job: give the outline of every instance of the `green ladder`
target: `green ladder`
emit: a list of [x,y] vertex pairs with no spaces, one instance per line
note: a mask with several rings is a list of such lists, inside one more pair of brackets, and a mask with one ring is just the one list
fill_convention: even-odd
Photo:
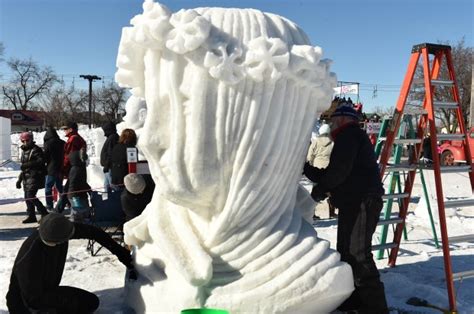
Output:
[[[389,225],[399,224],[402,218],[398,217],[392,217],[392,207],[395,199],[401,207],[402,198],[407,197],[406,193],[402,193],[402,185],[400,172],[404,173],[402,168],[398,171],[394,171],[390,172],[388,190],[383,197],[385,202],[383,214],[378,224],[382,229],[380,240],[380,244],[372,246],[372,250],[378,250],[377,259],[383,259],[385,249],[390,249],[396,244],[392,243],[386,243],[387,239]],[[401,125],[398,131],[398,135],[394,142],[395,146],[392,157],[392,164],[400,164],[404,144],[413,144],[416,140],[416,136],[412,121],[411,115],[404,115]],[[427,190],[423,172],[419,167],[420,176],[431,225],[435,246],[439,249],[439,245],[433,218]],[[379,133],[375,150],[376,157],[378,158],[381,152],[387,129],[389,126],[392,118],[384,118]],[[407,234],[405,226],[403,232],[405,240],[407,240]],[[405,131],[407,127],[409,131]],[[397,193],[394,192],[397,188]]]

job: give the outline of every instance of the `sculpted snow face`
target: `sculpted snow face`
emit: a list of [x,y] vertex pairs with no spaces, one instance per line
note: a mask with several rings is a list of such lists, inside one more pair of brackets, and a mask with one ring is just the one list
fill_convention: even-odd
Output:
[[296,202],[299,178],[314,118],[328,107],[336,79],[329,69],[329,61],[321,60],[322,50],[318,47],[311,47],[305,35],[296,25],[282,17],[249,9],[198,8],[193,10],[182,10],[173,14],[160,4],[145,0],[144,13],[131,19],[133,27],[123,28],[117,63],[116,81],[123,86],[131,88],[133,96],[146,98],[147,114],[138,145],[148,161],[152,175],[157,185],[154,197],[142,215],[125,225],[126,243],[137,245],[136,262],[143,281],[127,286],[128,302],[136,309],[176,311],[193,306],[219,307],[236,311],[248,310],[266,312],[313,309],[315,303],[322,312],[334,309],[352,290],[351,268],[339,261],[338,254],[328,249],[328,243],[317,238],[314,229],[302,219],[300,202]]

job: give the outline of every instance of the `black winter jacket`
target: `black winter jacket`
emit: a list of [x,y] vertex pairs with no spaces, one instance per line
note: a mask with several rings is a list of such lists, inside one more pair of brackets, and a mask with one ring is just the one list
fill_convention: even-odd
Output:
[[21,160],[21,172],[18,179],[22,182],[24,191],[29,191],[44,188],[45,184],[46,165],[44,155],[42,149],[32,142],[30,145],[25,145],[25,144],[21,146],[22,151]]
[[44,147],[43,145],[45,161],[47,165],[47,175],[60,177],[62,174],[62,170],[64,153],[64,149],[65,141],[61,140],[58,135],[54,128],[48,128],[44,136]]
[[113,122],[109,122],[102,127],[104,134],[107,138],[102,148],[100,158],[100,162],[104,172],[108,172],[111,168],[112,158],[112,151],[114,147],[118,142],[120,136],[116,132],[116,127]]
[[[59,286],[65,265],[68,248],[68,242],[62,243],[52,247],[43,243],[39,235],[38,230],[35,230],[23,243],[14,262],[10,282],[9,290],[6,296],[8,310],[12,313],[28,313],[25,303],[31,308],[48,308],[52,304],[57,305],[58,301],[54,289]],[[102,230],[96,227],[79,223],[74,223],[74,233],[71,239],[92,239],[98,242],[105,247],[117,257],[128,268],[132,268],[130,252],[118,244]]]
[[[71,166],[68,176],[68,197],[72,197],[77,196],[87,197],[87,192],[84,190],[90,190],[91,188],[87,182],[87,171],[85,162],[81,159],[81,155],[80,151],[74,151],[69,154],[69,159]],[[76,191],[81,191],[83,192],[73,193]]]
[[317,184],[316,188],[321,192],[331,192],[331,200],[336,207],[344,204],[361,201],[368,196],[379,196],[383,195],[384,191],[380,176],[379,170],[372,145],[365,131],[361,129],[357,123],[351,123],[340,128],[339,132],[335,136],[333,149],[331,155],[329,164],[326,169],[320,170],[305,163],[304,173],[309,179]]
[[145,190],[140,194],[134,194],[130,193],[127,189],[124,189],[121,194],[121,201],[122,209],[125,214],[125,220],[128,221],[138,216],[142,213],[145,208],[150,202],[154,193],[155,185],[150,175],[144,175],[145,180],[146,184]]
[[119,142],[112,150],[112,161],[111,170],[112,184],[116,185],[123,184],[123,179],[128,173],[127,150],[128,147],[135,147],[132,145],[128,146]]

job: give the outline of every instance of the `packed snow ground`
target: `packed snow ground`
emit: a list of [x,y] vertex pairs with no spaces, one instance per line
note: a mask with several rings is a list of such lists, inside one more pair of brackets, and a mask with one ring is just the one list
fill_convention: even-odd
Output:
[[[443,308],[448,307],[442,250],[435,247],[422,189],[420,181],[416,181],[409,215],[407,219],[408,240],[402,242],[396,268],[387,268],[387,259],[377,260],[386,291],[387,299],[390,307],[404,310],[409,313],[439,313],[439,310],[407,305],[406,301],[411,297],[417,297]],[[97,256],[92,257],[86,249],[87,240],[71,240],[65,270],[61,284],[75,286],[94,292],[99,296],[101,303],[98,313],[124,313],[129,311],[122,305],[125,269],[119,261],[105,249],[101,250]],[[12,266],[18,250],[24,240],[37,224],[22,225],[21,221],[26,216],[25,205],[23,201],[23,191],[15,189],[15,184],[19,171],[19,165],[11,162],[0,169],[0,313],[7,313],[5,297],[8,287]],[[450,236],[474,234],[474,206],[448,211],[448,232]],[[89,146],[89,153],[92,163],[88,168],[89,183],[92,187],[100,188],[102,183],[100,167],[96,165],[96,152],[99,147],[101,131],[81,128],[79,132],[86,140]],[[474,241],[452,244],[451,248],[453,271],[458,272],[474,269]],[[458,199],[472,196],[467,174],[447,174],[443,176],[445,197]],[[336,245],[337,220],[325,218],[329,215],[325,202],[316,206],[316,214],[324,218],[315,222],[315,227],[320,237],[329,240],[334,249]],[[474,278],[455,283],[459,313],[474,313]],[[437,221],[433,172],[425,171],[432,210]],[[35,134],[35,139],[40,146],[44,133]],[[310,183],[303,179],[302,183],[310,190]],[[375,245],[380,231],[379,227],[373,241]],[[18,136],[12,135],[12,142],[17,144]],[[37,195],[44,196],[44,190],[40,190]]]

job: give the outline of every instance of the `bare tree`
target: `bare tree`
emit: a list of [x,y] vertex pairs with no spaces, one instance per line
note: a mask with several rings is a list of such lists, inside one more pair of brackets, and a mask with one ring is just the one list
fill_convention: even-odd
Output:
[[126,91],[124,88],[120,88],[117,84],[113,82],[101,88],[96,94],[96,110],[101,113],[106,121],[111,121],[118,122],[121,118],[120,114],[124,112],[124,106],[126,99]]
[[[472,72],[473,47],[466,47],[464,37],[455,44],[453,46],[448,42],[439,42],[442,44],[451,46],[451,53],[453,61],[454,71],[460,99],[459,103],[461,107],[465,124],[469,124],[471,94]],[[446,109],[437,109],[434,116],[449,133],[455,132],[458,126],[458,122],[454,110]],[[451,87],[437,87],[434,95],[434,99],[442,101],[453,101],[453,97]],[[439,74],[439,78],[445,80],[449,80],[448,71],[445,58],[443,59]],[[423,100],[424,96],[424,89],[420,88],[413,89],[414,99]],[[424,77],[420,63],[414,78],[419,80]],[[433,60],[430,60],[431,66]]]
[[[3,43],[4,42],[0,42],[0,63],[4,61],[3,55],[4,56],[5,47]],[[4,77],[3,76],[1,72],[0,73],[0,78]]]
[[5,49],[5,47],[3,43],[4,42],[0,42],[0,62],[4,61],[3,57]]
[[41,67],[34,61],[31,58],[27,60],[22,60],[13,58],[6,62],[12,73],[12,79],[8,82],[6,86],[2,86],[2,94],[5,102],[17,110],[21,109],[24,110],[30,109],[33,104],[35,99],[39,99],[41,95],[45,94],[58,80],[56,75],[50,67]]
[[87,111],[88,93],[82,90],[77,90],[74,86],[66,87],[63,82],[47,92],[42,99],[42,106],[45,110],[46,124],[58,127],[68,120],[72,119],[79,123],[86,122],[81,120],[86,117],[83,113]]
[[371,111],[375,114],[376,114],[382,118],[384,117],[388,117],[392,115],[393,115],[394,109],[394,107],[393,106],[389,107],[375,106],[373,110]]

